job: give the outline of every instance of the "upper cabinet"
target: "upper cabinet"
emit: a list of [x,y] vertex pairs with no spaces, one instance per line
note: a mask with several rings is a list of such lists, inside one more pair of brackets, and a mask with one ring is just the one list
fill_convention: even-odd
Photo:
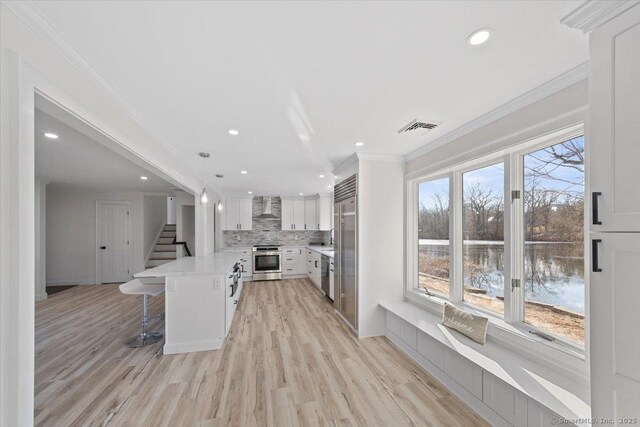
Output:
[[282,230],[317,230],[328,231],[333,228],[333,221],[332,194],[322,194],[317,196],[304,199],[290,199],[282,198]]
[[305,220],[305,224],[304,229],[307,230],[318,230],[317,224],[316,211],[316,199],[304,199]]
[[640,231],[640,52],[640,5],[635,7],[590,34],[590,93],[587,141],[591,208],[589,222],[592,231]]
[[282,199],[282,207],[281,211],[282,225],[282,230],[304,230],[305,218],[305,204],[304,200],[294,199]]
[[328,231],[332,229],[333,210],[332,205],[332,194],[322,194],[318,196],[316,209],[317,211],[317,220],[318,230]]
[[224,226],[224,230],[252,230],[252,198],[227,198],[223,207],[223,214],[224,218],[223,222]]

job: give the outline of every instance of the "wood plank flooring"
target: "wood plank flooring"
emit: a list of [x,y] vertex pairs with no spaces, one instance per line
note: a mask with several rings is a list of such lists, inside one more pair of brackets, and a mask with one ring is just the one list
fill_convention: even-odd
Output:
[[[487,424],[383,337],[356,339],[338,319],[329,303],[309,280],[287,280],[275,282],[246,282],[230,335],[221,350],[215,351],[162,356],[162,343],[143,349],[125,349],[123,341],[139,332],[140,301],[135,297],[120,294],[116,285],[78,286],[36,304],[35,424],[45,426],[89,425],[166,426],[198,425],[207,426],[302,426],[325,425],[394,426],[470,426]],[[163,312],[163,297],[151,298],[150,313]],[[155,322],[151,330],[162,330],[163,322]]]

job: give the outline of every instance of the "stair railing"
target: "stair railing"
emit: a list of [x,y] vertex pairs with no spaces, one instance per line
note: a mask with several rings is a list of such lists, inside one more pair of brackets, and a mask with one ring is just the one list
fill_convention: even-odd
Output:
[[192,255],[189,249],[186,241],[179,241],[181,242],[176,241],[176,237],[175,235],[172,244],[177,245],[182,245],[188,257],[191,257]]

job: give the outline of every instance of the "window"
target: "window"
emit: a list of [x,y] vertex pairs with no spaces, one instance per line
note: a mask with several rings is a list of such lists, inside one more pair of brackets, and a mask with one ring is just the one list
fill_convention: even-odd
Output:
[[450,257],[449,226],[449,177],[419,183],[418,189],[418,280],[419,286],[429,292],[449,298],[449,284],[450,270],[449,261]]
[[584,141],[582,136],[524,155],[524,301],[524,321],[556,335],[578,343],[584,343],[584,321],[585,299],[584,260]]
[[463,174],[463,211],[462,215],[463,237],[463,268],[464,300],[480,308],[504,314],[504,163],[499,163],[470,171]]
[[551,340],[574,351],[584,345],[585,305],[584,240],[584,140],[581,126],[574,126],[500,152],[434,172],[430,175],[408,180],[408,216],[416,215],[407,225],[408,258],[407,297],[427,304],[440,303],[442,297],[469,308],[484,311],[491,318],[499,318],[518,327],[529,337],[531,332],[549,334]]

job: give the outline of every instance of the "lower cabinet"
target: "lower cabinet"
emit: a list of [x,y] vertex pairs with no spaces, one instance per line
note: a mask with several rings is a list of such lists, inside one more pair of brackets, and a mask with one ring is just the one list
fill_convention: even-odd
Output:
[[306,274],[306,262],[302,263],[301,260],[306,260],[306,249],[299,247],[286,247],[282,249],[282,272],[283,276],[294,275],[299,275]]
[[573,425],[563,420],[560,416],[479,366],[390,311],[386,311],[386,325],[387,335],[393,340],[400,340],[438,368],[441,374],[445,374],[477,399],[476,403],[488,407],[494,415],[492,422],[498,425],[508,424],[519,427],[547,427],[560,424],[565,425]]
[[306,273],[313,283],[319,288],[321,287],[321,254],[317,252],[306,249],[307,257],[307,268]]
[[447,348],[445,350],[444,371],[447,375],[480,400],[482,400],[482,391],[483,393],[482,378],[483,370],[476,364],[461,356],[457,353]]
[[386,322],[387,328],[401,339],[412,348],[415,349],[417,348],[417,328],[405,321],[399,317],[391,313],[387,312],[386,317]]
[[417,337],[417,352],[427,359],[442,371],[444,371],[445,347],[439,342],[430,336],[418,330]]
[[508,422],[513,425],[518,426],[528,425],[527,418],[527,397],[522,393],[488,372],[483,371],[483,391],[482,402],[501,416]]
[[234,248],[232,249],[224,249],[224,253],[233,253],[237,254],[241,265],[243,278],[244,277],[248,279],[252,277],[252,266],[253,256],[251,248]]

